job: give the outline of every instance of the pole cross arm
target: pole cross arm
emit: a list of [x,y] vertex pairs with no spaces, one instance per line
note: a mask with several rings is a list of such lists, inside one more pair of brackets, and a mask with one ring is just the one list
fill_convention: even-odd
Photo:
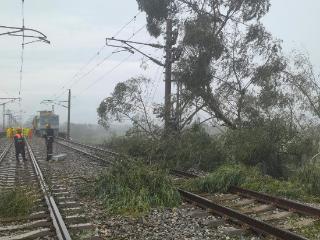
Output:
[[[0,33],[0,36],[6,35],[13,36],[17,36],[29,38],[38,39],[38,41],[42,41],[46,43],[50,44],[50,42],[47,38],[47,36],[41,32],[35,29],[23,27],[13,27],[0,25],[0,29],[7,29],[7,32],[4,32]],[[27,34],[24,34],[24,32],[27,32]],[[30,41],[29,43],[25,43],[27,44],[31,43]]]
[[3,103],[0,104],[1,105],[5,105],[12,102],[16,100],[21,100],[21,98],[2,98],[1,96],[0,100],[9,100],[7,102]]
[[53,100],[47,99],[45,100],[43,100],[39,103],[42,104],[52,104],[64,107],[64,108],[68,108],[68,107],[60,103],[65,102],[69,102],[67,101],[60,101],[58,102]]
[[[163,67],[166,65],[164,64],[160,61],[143,52],[139,49],[132,45],[134,44],[152,47],[154,48],[163,49],[166,47],[160,44],[151,43],[147,43],[132,41],[114,38],[106,38],[106,44],[107,46],[121,48],[133,54],[134,52],[135,51],[146,57],[156,64]],[[108,43],[113,41],[118,42],[122,44],[124,45],[117,45]]]
[[108,42],[109,41],[113,41],[120,42],[124,44],[128,43],[133,44],[149,46],[154,48],[163,49],[165,48],[165,46],[160,44],[152,43],[147,43],[134,41],[119,39],[115,38],[111,37],[113,38],[106,38],[106,44],[109,45]]
[[[160,66],[164,67],[165,65],[165,64],[149,55],[143,52],[139,49],[132,45],[135,44],[140,45],[153,47],[154,48],[163,49],[166,47],[160,44],[146,43],[134,41],[125,40],[113,38],[106,38],[106,45],[108,46],[120,48],[124,49],[128,51],[133,54],[134,54],[134,51],[138,52],[149,59],[153,62]],[[124,45],[120,45],[110,44],[111,41],[119,42],[120,43]]]
[[158,65],[162,66],[163,67],[166,65],[164,64],[160,61],[148,55],[137,48],[133,46],[128,43],[125,43],[126,45],[130,47],[144,56],[148,58],[152,61]]
[[19,97],[15,98],[6,98],[0,97],[0,100],[19,100],[20,98]]

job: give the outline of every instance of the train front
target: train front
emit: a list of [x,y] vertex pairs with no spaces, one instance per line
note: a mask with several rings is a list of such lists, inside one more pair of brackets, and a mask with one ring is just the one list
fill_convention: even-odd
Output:
[[51,113],[49,114],[41,114],[39,120],[39,126],[40,134],[42,137],[45,133],[46,128],[47,124],[50,124],[51,128],[53,129],[56,136],[58,135],[59,129],[59,115],[58,115]]

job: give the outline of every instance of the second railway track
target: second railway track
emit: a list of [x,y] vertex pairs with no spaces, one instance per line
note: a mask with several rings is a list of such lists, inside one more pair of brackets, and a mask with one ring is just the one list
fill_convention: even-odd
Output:
[[[195,194],[179,189],[180,194],[186,201],[191,202],[205,209],[210,212],[229,220],[241,228],[250,229],[259,234],[267,236],[272,236],[278,239],[303,240],[308,239],[296,232],[294,226],[282,225],[281,220],[285,219],[295,213],[298,219],[296,224],[301,226],[306,225],[310,225],[317,221],[320,215],[320,209],[314,208],[307,205],[284,199],[236,187],[232,187],[229,194],[221,194],[219,197],[208,194]],[[71,141],[63,140],[62,145],[80,153],[88,153],[99,160],[100,157],[94,155],[98,152],[115,156],[116,154],[107,150]],[[196,174],[175,170],[171,170],[171,173],[177,176],[191,178],[198,177]]]
[[[102,156],[106,154],[110,157],[108,158],[115,159],[113,158],[120,155],[117,153],[103,149],[94,146],[83,144],[78,142],[67,140],[62,138],[58,138],[54,141],[58,144],[62,146],[70,149],[76,152],[84,155],[90,158],[94,159],[98,161],[102,164],[112,164],[112,160],[109,160]],[[98,153],[100,153],[100,156],[98,156]]]
[[[180,193],[185,199],[198,205],[236,223],[236,225],[243,224],[255,231],[259,233],[276,237],[278,239],[296,239],[298,240],[309,239],[296,232],[301,227],[309,226],[320,220],[320,209],[294,201],[238,187],[231,187],[228,194],[207,194],[209,193],[197,194],[192,193],[179,189]],[[190,178],[200,177],[195,174],[177,170],[171,170],[171,174],[181,177]],[[296,220],[294,224],[285,220],[293,216],[294,216]]]

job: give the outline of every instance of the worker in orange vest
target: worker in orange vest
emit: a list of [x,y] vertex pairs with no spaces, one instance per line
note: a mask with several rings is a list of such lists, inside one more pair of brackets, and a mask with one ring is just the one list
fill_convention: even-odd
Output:
[[25,139],[20,128],[19,128],[15,131],[17,132],[14,136],[14,140],[16,155],[16,160],[19,161],[19,156],[21,153],[23,160],[27,160],[25,156]]

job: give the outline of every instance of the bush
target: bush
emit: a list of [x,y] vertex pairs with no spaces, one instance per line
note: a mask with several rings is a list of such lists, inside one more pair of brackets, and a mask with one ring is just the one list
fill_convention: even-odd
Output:
[[17,188],[8,191],[4,191],[0,192],[0,216],[4,218],[16,217],[20,217],[28,215],[31,211],[34,206],[34,202],[36,199],[35,193],[32,190],[23,188]]
[[221,163],[225,161],[225,152],[219,136],[211,137],[201,126],[194,125],[189,129],[187,129],[180,134],[170,136],[166,138],[159,137],[158,139],[154,139],[142,134],[130,135],[123,137],[117,137],[108,142],[107,146],[115,151],[123,153],[132,157],[142,159],[147,163],[154,163],[169,168],[177,168],[181,169],[196,168],[207,171],[217,168]]
[[250,166],[258,166],[264,174],[267,174],[277,178],[285,176],[286,168],[284,162],[287,156],[282,153],[286,151],[286,146],[292,137],[290,134],[290,128],[287,124],[284,119],[278,118],[264,121],[253,127],[247,127],[235,130],[230,130],[226,133],[225,138],[226,144],[225,142],[226,149],[229,153],[230,160]]
[[145,160],[149,159],[151,150],[154,146],[156,144],[153,139],[151,139],[145,135],[132,135],[128,136],[115,136],[113,137],[107,142],[105,144],[108,148],[113,150],[113,151],[121,153],[129,156],[134,158],[145,159]]
[[146,166],[141,163],[133,162],[118,163],[107,172],[98,178],[95,192],[96,196],[103,201],[108,212],[118,214],[140,215],[148,211],[152,208],[171,207],[177,206],[180,202],[180,196],[176,189],[174,188],[172,183],[166,172],[154,167]]

